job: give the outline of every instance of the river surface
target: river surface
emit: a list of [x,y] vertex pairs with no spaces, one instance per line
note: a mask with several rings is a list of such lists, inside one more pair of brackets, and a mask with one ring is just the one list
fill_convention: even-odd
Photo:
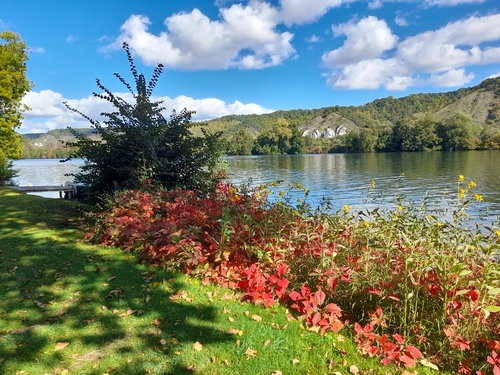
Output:
[[[429,206],[449,213],[455,208],[458,189],[458,175],[465,175],[465,185],[472,179],[477,185],[472,192],[482,195],[484,201],[478,206],[474,204],[470,210],[471,216],[477,221],[481,215],[484,223],[489,225],[500,216],[500,151],[474,151],[468,152],[381,153],[369,154],[282,155],[264,156],[236,156],[227,158],[229,179],[235,184],[248,183],[254,186],[279,180],[285,180],[277,189],[288,190],[287,185],[299,183],[310,190],[308,202],[317,207],[323,197],[330,200],[333,210],[341,209],[345,203],[358,211],[378,204],[387,207],[394,206],[395,197],[405,195],[409,201],[419,205],[425,193],[429,198]],[[21,173],[14,181],[20,185],[60,185],[72,179],[64,174],[76,172],[83,162],[76,160],[61,164],[58,159],[15,160],[14,166]],[[292,201],[305,196],[296,189],[291,192]],[[48,197],[58,197],[58,193],[36,193]],[[374,180],[375,186],[368,195],[367,190]]]

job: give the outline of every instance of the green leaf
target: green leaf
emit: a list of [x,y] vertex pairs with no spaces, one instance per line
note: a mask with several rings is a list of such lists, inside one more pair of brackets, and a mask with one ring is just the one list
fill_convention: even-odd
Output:
[[485,309],[486,310],[490,312],[495,313],[500,311],[500,306],[496,306],[490,305],[491,306],[486,306]]

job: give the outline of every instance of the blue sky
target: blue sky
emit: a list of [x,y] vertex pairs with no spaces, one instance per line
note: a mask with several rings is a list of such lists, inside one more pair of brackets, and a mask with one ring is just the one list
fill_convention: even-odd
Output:
[[155,98],[163,100],[168,115],[172,109],[180,110],[185,107],[197,111],[194,120],[208,119],[230,114],[264,113],[276,110],[321,108],[336,105],[360,105],[389,95],[400,97],[419,92],[442,92],[475,85],[487,78],[500,75],[500,3],[496,0],[377,0],[367,1],[345,0],[181,0],[116,1],[2,0],[0,4],[0,31],[9,30],[20,34],[30,48],[28,76],[36,86],[23,100],[32,108],[26,114],[20,133],[43,132],[57,128],[90,126],[82,118],[64,108],[63,101],[96,119],[102,111],[108,110],[107,103],[93,97],[96,77],[113,92],[122,93],[127,91],[113,75],[116,71],[132,83],[127,58],[120,44],[128,41],[139,71],[149,77],[157,63],[162,63],[165,68],[154,93]]

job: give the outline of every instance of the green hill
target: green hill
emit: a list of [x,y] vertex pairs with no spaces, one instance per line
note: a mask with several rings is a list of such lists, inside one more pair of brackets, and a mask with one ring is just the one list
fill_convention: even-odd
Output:
[[[228,140],[231,148],[231,143],[240,145],[246,142],[245,152],[241,147],[231,153],[246,153],[255,148],[256,140],[265,138],[269,141],[277,131],[276,125],[280,119],[287,120],[285,124],[294,132],[304,137],[302,152],[354,151],[366,152],[375,151],[418,151],[420,147],[402,146],[398,142],[413,142],[415,134],[410,137],[404,131],[416,132],[420,122],[431,119],[435,122],[432,128],[442,142],[432,147],[421,146],[425,149],[450,149],[495,148],[500,144],[500,77],[485,80],[476,86],[449,92],[425,94],[414,94],[396,99],[391,96],[373,101],[361,106],[333,106],[316,109],[279,110],[272,113],[259,115],[230,115],[199,123],[211,131],[222,131]],[[64,157],[65,151],[60,140],[66,141],[75,139],[68,130],[54,130],[43,134],[27,134],[23,136],[26,150],[25,157]],[[468,136],[474,139],[475,146],[446,147],[445,133],[453,132],[452,124],[465,121],[472,130]],[[371,147],[365,147],[360,143],[369,138],[378,145]],[[90,134],[90,129],[81,129],[85,134]],[[272,153],[278,149],[266,148]],[[350,140],[357,135],[359,139]],[[382,143],[381,138],[388,138]]]

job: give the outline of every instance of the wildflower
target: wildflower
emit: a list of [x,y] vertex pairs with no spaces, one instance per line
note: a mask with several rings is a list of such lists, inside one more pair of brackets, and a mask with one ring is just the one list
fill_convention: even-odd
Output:
[[475,182],[471,180],[468,185],[468,189],[472,189],[472,188],[476,187],[476,183]]
[[401,211],[402,211],[403,207],[400,205],[398,205],[398,210]]
[[363,224],[365,227],[369,227],[370,225],[370,223],[364,220],[363,219]]
[[293,211],[294,215],[299,215],[299,212],[296,210]]
[[483,201],[483,196],[479,194],[474,194],[474,196],[475,200],[479,201]]
[[496,230],[495,234],[496,232],[496,234],[499,238],[500,240],[500,230]]
[[458,180],[460,181],[458,182],[463,182],[464,180],[464,176],[463,175],[459,175]]
[[264,194],[269,195],[270,191],[268,189],[264,189],[263,193],[264,191]]
[[371,187],[374,188],[375,186],[375,180],[371,180]]
[[459,191],[459,198],[463,199],[465,196],[465,190],[462,188],[460,188]]
[[265,189],[264,185],[260,184],[259,186],[259,190],[264,190]]
[[343,209],[344,213],[348,213],[349,209],[349,207],[345,204],[344,203]]
[[296,186],[298,189],[301,189],[302,187],[301,183],[297,183]]
[[301,202],[301,198],[299,197],[297,197],[297,202],[300,203]]
[[404,172],[400,175],[403,176],[405,175]]
[[280,206],[282,206],[282,202],[280,201],[277,202],[278,206],[282,207]]
[[283,197],[285,195],[283,191],[280,190],[279,193],[280,196]]
[[279,182],[275,181],[271,184],[275,187],[279,184],[277,183]]

